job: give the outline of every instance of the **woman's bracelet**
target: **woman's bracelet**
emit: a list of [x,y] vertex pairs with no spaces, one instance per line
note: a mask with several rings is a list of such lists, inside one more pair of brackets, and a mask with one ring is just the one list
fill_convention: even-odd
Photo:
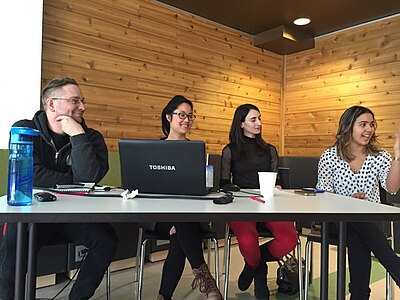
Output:
[[396,156],[391,159],[394,161],[400,161],[400,157],[398,156]]

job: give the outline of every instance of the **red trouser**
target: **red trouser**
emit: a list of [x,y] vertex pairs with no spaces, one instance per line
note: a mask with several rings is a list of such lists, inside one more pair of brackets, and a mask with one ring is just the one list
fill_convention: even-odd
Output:
[[234,233],[238,241],[240,251],[246,262],[251,268],[255,268],[259,262],[261,256],[258,238],[257,224],[269,230],[273,234],[274,239],[268,242],[268,250],[273,257],[279,258],[293,250],[297,244],[297,240],[298,238],[296,229],[293,222],[229,222],[228,224]]

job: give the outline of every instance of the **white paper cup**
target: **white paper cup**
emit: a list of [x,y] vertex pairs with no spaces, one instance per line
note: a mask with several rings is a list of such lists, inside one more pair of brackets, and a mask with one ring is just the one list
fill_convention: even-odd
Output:
[[260,189],[260,194],[265,198],[273,197],[274,196],[274,192],[276,181],[277,173],[275,172],[258,172],[259,181]]

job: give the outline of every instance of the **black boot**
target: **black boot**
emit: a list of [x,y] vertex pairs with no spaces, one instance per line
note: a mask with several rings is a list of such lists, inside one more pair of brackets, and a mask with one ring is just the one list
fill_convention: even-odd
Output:
[[238,279],[238,286],[241,291],[246,291],[250,286],[253,280],[254,276],[254,269],[252,269],[245,261],[245,263],[244,267]]
[[[238,286],[241,291],[246,291],[250,286],[253,280],[254,276],[254,271],[256,270],[251,269],[249,265],[248,267],[246,261],[243,269],[239,277],[238,282]],[[270,253],[268,249],[268,243],[266,243],[260,246],[261,259],[259,260],[262,262],[276,261],[278,259],[273,256]]]
[[261,260],[265,262],[276,261],[277,259],[276,257],[272,256],[270,252],[269,253],[268,244],[270,243],[265,243],[260,246],[261,258]]
[[211,300],[222,300],[222,295],[219,290],[216,284],[215,280],[211,274],[208,267],[206,263],[204,263],[197,269],[193,269],[193,273],[195,277],[192,283],[192,289],[196,288],[198,285],[200,292],[204,294],[204,299]]
[[267,284],[267,278],[268,268],[266,263],[262,261],[258,264],[258,265],[256,269],[254,271],[254,290],[256,299],[261,300],[269,300],[269,294],[270,296],[269,290]]

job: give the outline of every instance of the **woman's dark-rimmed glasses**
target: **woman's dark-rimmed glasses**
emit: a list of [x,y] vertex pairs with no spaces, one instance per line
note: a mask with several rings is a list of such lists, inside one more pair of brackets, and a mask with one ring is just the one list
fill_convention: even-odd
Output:
[[196,117],[195,115],[191,114],[187,114],[183,112],[174,112],[171,114],[177,115],[180,119],[184,120],[184,119],[188,118],[189,121],[193,121]]

